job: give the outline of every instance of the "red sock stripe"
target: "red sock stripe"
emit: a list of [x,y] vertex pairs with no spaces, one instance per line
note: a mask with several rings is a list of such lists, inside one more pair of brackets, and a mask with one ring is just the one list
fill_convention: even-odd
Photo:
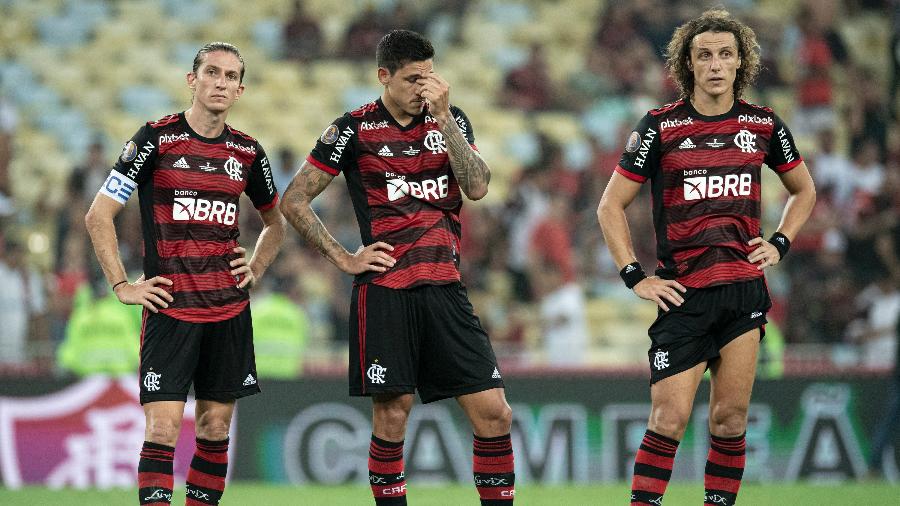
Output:
[[721,466],[737,468],[744,468],[746,459],[746,455],[729,455],[721,453],[714,448],[711,448],[708,454],[708,461]]
[[209,452],[201,450],[198,448],[195,452],[195,456],[214,464],[228,464],[228,456],[227,452]]
[[513,472],[514,468],[514,458],[513,454],[506,455],[495,457],[489,457],[473,456],[473,472],[478,473],[489,473],[493,474]]
[[207,442],[209,441],[202,442],[198,440],[196,443],[196,448],[205,452],[214,453],[222,453],[228,451],[228,440],[220,442]]
[[512,448],[511,441],[509,440],[500,441],[492,442],[486,442],[475,439],[473,442],[473,448],[480,449],[490,451],[500,451],[507,450]]
[[674,464],[674,457],[665,457],[654,454],[650,452],[640,451],[636,454],[635,462],[669,470],[672,471]]
[[632,483],[632,491],[646,491],[662,495],[665,491],[668,483],[668,481],[649,477],[646,476],[634,475]]
[[211,475],[192,468],[188,472],[187,482],[200,487],[214,490],[223,491],[225,487],[225,478],[220,476]]
[[707,474],[706,473],[704,481],[705,490],[720,490],[737,494],[741,485],[741,480],[738,480],[729,478],[714,476]]
[[149,472],[138,472],[138,482],[139,488],[157,487],[169,489],[172,489],[174,479],[172,474],[157,473]]
[[188,497],[186,500],[185,505],[188,506],[210,506],[206,503],[204,503],[196,500],[192,498]]
[[145,458],[157,460],[162,461],[172,461],[174,457],[174,452],[168,452],[159,450],[145,449],[140,452],[140,458]]
[[677,445],[673,445],[663,441],[654,438],[648,435],[643,439],[642,444],[661,452],[674,454],[677,450]]
[[368,462],[369,468],[372,472],[379,474],[398,474],[402,472],[404,464],[402,459],[390,461],[381,461],[370,458]]
[[370,455],[385,460],[392,460],[403,457],[403,447],[393,448],[387,448],[379,446],[375,443],[370,444]]

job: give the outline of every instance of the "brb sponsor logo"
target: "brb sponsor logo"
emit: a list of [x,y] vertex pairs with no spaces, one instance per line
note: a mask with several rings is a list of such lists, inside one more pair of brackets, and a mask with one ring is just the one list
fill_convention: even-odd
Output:
[[226,225],[232,225],[236,222],[237,208],[236,203],[226,203],[221,201],[196,198],[198,192],[190,190],[175,190],[172,219],[176,221],[204,221],[215,222]]
[[[696,200],[708,198],[713,198],[733,196],[745,196],[750,195],[752,186],[752,176],[749,174],[742,174],[738,175],[728,174],[730,175],[720,176],[715,175],[711,176],[689,177],[684,177],[684,200]],[[705,169],[698,171],[685,171],[685,175],[692,175],[698,173],[706,173]]]
[[772,117],[760,117],[755,115],[741,114],[738,118],[739,123],[745,123],[761,125],[773,125],[774,123]]
[[183,133],[178,135],[172,134],[173,135],[164,134],[158,137],[158,142],[160,146],[165,144],[178,142],[185,141],[189,139],[189,133]]
[[404,176],[389,172],[385,174],[387,179],[387,191],[389,201],[395,201],[407,195],[424,200],[436,200],[447,197],[449,193],[449,175],[441,176],[435,179],[427,179],[420,182],[414,181],[406,181]]
[[664,121],[660,123],[660,130],[663,131],[669,128],[692,125],[693,123],[693,118],[689,117],[684,119],[671,119]]

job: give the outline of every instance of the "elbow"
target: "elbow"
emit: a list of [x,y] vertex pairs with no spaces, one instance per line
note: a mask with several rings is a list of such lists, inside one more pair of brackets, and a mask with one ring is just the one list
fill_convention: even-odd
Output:
[[470,190],[466,194],[470,200],[475,201],[483,199],[488,193],[488,186],[486,184],[478,188]]
[[289,203],[289,199],[284,196],[279,203],[278,208],[282,216],[282,223],[285,218],[289,218],[294,215],[295,211],[294,207],[296,207],[291,203]]

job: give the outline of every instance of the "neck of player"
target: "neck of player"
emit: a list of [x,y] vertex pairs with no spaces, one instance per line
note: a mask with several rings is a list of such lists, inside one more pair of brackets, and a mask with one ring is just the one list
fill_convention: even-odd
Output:
[[208,138],[215,138],[222,134],[224,128],[227,112],[216,113],[203,108],[194,103],[191,107],[184,112],[184,114],[189,126],[200,136]]
[[415,116],[408,113],[403,108],[396,104],[387,92],[384,92],[381,97],[382,102],[387,110],[398,124],[405,127],[411,123]]
[[726,113],[731,110],[735,99],[733,93],[723,93],[719,95],[711,95],[696,87],[694,93],[690,99],[691,103],[696,111],[702,115],[707,116],[717,116]]

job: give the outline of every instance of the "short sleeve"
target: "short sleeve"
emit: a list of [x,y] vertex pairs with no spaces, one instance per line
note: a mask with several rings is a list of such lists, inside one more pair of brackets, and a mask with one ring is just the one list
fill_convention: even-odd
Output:
[[451,106],[451,113],[466,139],[468,143],[474,147],[475,145],[475,137],[472,125],[467,116],[462,110],[455,106]]
[[655,117],[648,113],[641,120],[636,127],[629,135],[626,141],[625,147],[619,162],[615,170],[624,176],[636,182],[643,183],[655,173],[658,169],[660,158],[660,145],[658,121]]
[[326,128],[317,141],[315,146],[307,158],[309,163],[334,176],[351,166],[356,157],[357,128],[355,120],[349,114],[345,114]]
[[149,180],[158,158],[158,147],[155,143],[154,130],[146,123],[123,147],[122,151],[105,182],[98,191],[124,205],[138,186]]
[[781,119],[775,114],[775,121],[771,140],[769,144],[769,149],[764,162],[773,170],[779,173],[784,173],[794,168],[802,162],[802,158],[797,148],[791,132]]
[[248,182],[246,187],[245,192],[253,203],[254,207],[261,211],[265,211],[275,206],[278,201],[278,193],[274,181],[271,167],[264,149],[261,145],[257,143],[257,155],[250,169]]

